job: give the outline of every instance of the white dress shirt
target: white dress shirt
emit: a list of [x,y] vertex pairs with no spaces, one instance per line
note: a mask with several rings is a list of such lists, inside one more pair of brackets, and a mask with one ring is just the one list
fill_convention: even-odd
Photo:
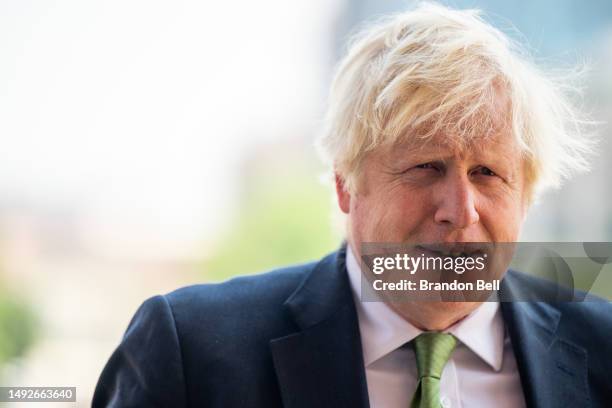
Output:
[[[468,316],[446,330],[458,339],[457,346],[443,370],[440,387],[441,405],[445,408],[472,407],[519,408],[525,405],[520,379],[511,343],[506,333],[498,302],[485,302]],[[374,408],[404,408],[409,407],[417,385],[418,375],[414,352],[411,347],[401,347],[423,332],[399,315],[383,302],[361,302],[361,268],[348,244],[346,264],[358,315],[370,406]]]

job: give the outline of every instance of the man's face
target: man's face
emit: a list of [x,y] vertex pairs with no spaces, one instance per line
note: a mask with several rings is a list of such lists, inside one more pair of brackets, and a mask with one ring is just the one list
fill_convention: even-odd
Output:
[[477,141],[465,149],[451,147],[442,135],[424,144],[405,143],[390,147],[382,147],[368,155],[363,161],[358,190],[355,194],[339,192],[340,206],[349,217],[349,239],[357,252],[362,242],[409,243],[500,242],[512,242],[517,240],[527,207],[526,200],[523,161],[516,143],[507,131],[501,131],[495,134]]
[[[356,194],[345,193],[338,178],[337,188],[340,207],[348,216],[348,239],[357,257],[361,255],[361,243],[394,243],[425,244],[438,243],[451,244],[461,242],[516,242],[527,208],[524,165],[517,145],[508,131],[502,131],[474,142],[466,149],[455,148],[445,142],[444,134],[425,144],[406,143],[373,151],[364,160]],[[442,330],[471,312],[480,302],[389,302],[390,306],[419,328],[431,330]]]

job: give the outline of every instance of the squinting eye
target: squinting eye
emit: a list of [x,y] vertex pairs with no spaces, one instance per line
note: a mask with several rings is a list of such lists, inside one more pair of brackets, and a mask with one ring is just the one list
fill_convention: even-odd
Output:
[[435,169],[435,168],[432,163],[423,163],[425,164],[420,164],[414,167],[424,169]]
[[496,172],[495,174],[493,171],[486,167],[479,167],[477,171],[484,175],[489,176],[496,176]]

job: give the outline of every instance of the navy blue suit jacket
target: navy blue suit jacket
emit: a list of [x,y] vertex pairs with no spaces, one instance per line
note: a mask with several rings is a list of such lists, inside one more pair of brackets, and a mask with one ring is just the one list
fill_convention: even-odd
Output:
[[[345,247],[317,262],[281,269],[260,275],[236,278],[224,283],[191,286],[147,300],[135,314],[120,344],[109,360],[100,377],[93,400],[93,408],[104,407],[365,407],[369,406],[357,315],[344,263]],[[514,348],[525,399],[529,407],[612,407],[612,305],[606,302],[561,303],[527,302],[502,302],[503,317]],[[502,291],[525,290],[520,276],[508,274],[502,284]]]

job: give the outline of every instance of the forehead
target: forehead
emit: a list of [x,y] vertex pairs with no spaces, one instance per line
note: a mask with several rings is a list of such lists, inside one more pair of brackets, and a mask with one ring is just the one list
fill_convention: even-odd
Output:
[[[443,109],[430,115],[423,111],[422,121],[417,116],[401,115],[402,109],[398,109],[398,116],[392,117],[391,123],[395,125],[384,130],[376,155],[382,154],[385,160],[392,160],[398,157],[406,158],[406,156],[428,158],[443,159],[453,156],[465,157],[477,155],[481,158],[498,159],[504,158],[512,164],[518,160],[522,153],[514,131],[512,100],[506,83],[498,78],[489,83],[489,87],[478,93],[450,103]],[[406,123],[402,120],[401,116],[405,117]]]
[[414,155],[433,154],[458,156],[499,154],[510,155],[520,155],[519,145],[512,129],[510,100],[506,92],[496,85],[494,94],[490,99],[489,103],[475,107],[471,106],[469,99],[460,104],[456,111],[443,118],[434,118],[422,123],[416,128],[408,127],[389,141],[387,149],[398,154],[410,153]]

